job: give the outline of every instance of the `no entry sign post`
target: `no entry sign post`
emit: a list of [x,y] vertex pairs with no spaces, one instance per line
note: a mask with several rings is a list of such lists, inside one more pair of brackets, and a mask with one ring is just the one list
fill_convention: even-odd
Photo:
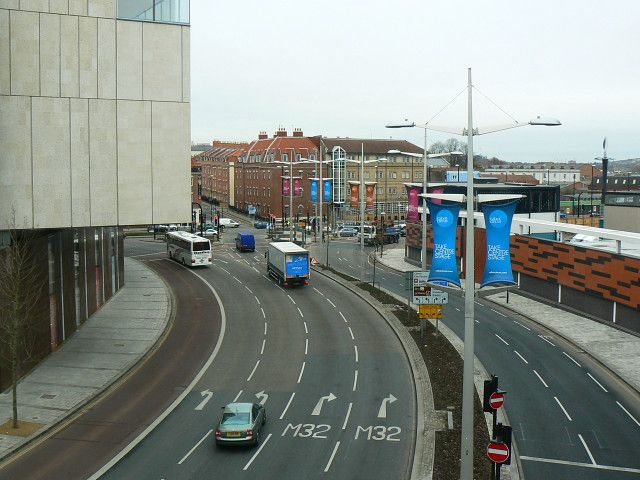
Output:
[[493,424],[492,439],[487,448],[487,455],[492,462],[491,467],[491,478],[498,480],[500,479],[501,464],[510,464],[511,458],[511,427],[497,422],[497,410],[504,405],[505,397],[506,392],[498,389],[498,377],[493,375],[490,380],[484,381],[483,404],[483,411],[492,413]]

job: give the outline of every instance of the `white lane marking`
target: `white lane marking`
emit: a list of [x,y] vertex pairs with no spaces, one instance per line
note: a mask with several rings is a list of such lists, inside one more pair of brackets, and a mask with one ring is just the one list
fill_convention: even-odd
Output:
[[533,371],[535,374],[546,388],[549,388],[548,385],[535,369]]
[[525,364],[528,364],[528,361],[516,350],[513,351],[517,354],[515,355],[519,356],[522,359]]
[[279,418],[281,420],[283,419],[295,395],[295,393],[294,391],[291,395],[289,400],[286,405],[284,410]]
[[259,305],[261,304],[257,296],[254,295],[256,301]]
[[530,328],[517,321],[514,320],[514,323],[518,324],[520,326],[525,329],[529,331],[531,330]]
[[480,322],[479,321],[474,319],[475,323],[480,324]]
[[305,341],[305,355],[307,355],[308,351],[308,338],[306,338]]
[[316,291],[316,292],[322,296],[324,296],[324,294],[319,290],[315,287],[312,288]]
[[480,306],[483,306],[483,304],[478,301],[474,301],[474,303]]
[[261,306],[261,311],[264,319],[265,317],[266,319],[266,315],[264,310]]
[[308,328],[306,322],[306,321],[303,322],[305,333],[308,334]]
[[216,259],[225,264],[228,264],[228,262],[224,260],[220,259]]
[[257,360],[256,364],[253,369],[251,373],[247,379],[246,382],[250,381],[258,366],[260,362],[260,360]]
[[581,367],[580,363],[579,363],[569,355],[565,352],[563,351],[562,353],[568,358],[572,361],[579,367]]
[[252,266],[252,269],[258,273],[259,273],[259,270]]
[[320,397],[311,414],[312,416],[316,416],[320,415],[323,406],[326,400],[327,403],[337,399],[337,398],[334,394],[330,392],[329,395],[324,396]]
[[266,343],[266,339],[263,339],[261,350],[260,354],[263,355],[264,353],[265,345]]
[[353,386],[352,391],[354,391],[355,393],[357,386],[358,374],[358,370],[355,370]]
[[264,335],[268,334],[267,333],[267,323],[265,320],[264,327]]
[[350,401],[348,408],[346,416],[342,426],[342,430],[345,430],[347,425],[348,421],[351,411],[353,403],[351,402]]
[[581,434],[578,434],[578,436],[584,447],[593,465],[597,465],[586,443]]
[[253,293],[253,292],[249,287],[245,285],[245,287],[252,295]]
[[555,401],[556,401],[570,422],[572,419],[567,412],[564,407],[561,403],[558,398],[554,396]]
[[209,430],[201,439],[201,440],[197,442],[194,446],[178,463],[178,465],[181,465],[191,454],[213,431],[214,430]]
[[542,335],[538,335],[539,339],[540,338],[551,345],[555,347],[556,345],[543,336]]
[[381,403],[378,414],[377,418],[386,418],[387,414],[387,405],[392,403],[396,401],[398,399],[392,394],[390,394],[389,397],[384,398]]
[[238,278],[235,276],[232,277],[239,283],[242,284],[242,281]]
[[204,389],[206,390],[200,392],[201,394],[204,398],[195,408],[195,410],[199,411],[203,410],[205,406],[211,399],[214,393],[207,389]]
[[354,335],[352,331],[351,327],[348,327],[349,332],[352,339],[353,340],[355,340]]
[[621,409],[640,427],[640,422],[618,401],[616,401],[616,402]]
[[354,345],[355,355],[355,362],[358,363],[359,358],[358,353],[358,349],[357,345]]
[[342,313],[343,312],[339,312],[340,316],[341,316],[345,323],[347,323],[347,319],[345,317]]
[[331,300],[327,298],[326,300],[335,308],[337,308],[336,306]]
[[269,440],[273,434],[269,434],[266,439],[262,442],[260,446],[256,452],[242,470],[246,471],[247,470],[257,456],[258,456]]
[[326,466],[324,470],[324,472],[327,472],[329,469],[336,453],[339,447],[340,443],[340,441],[337,441],[332,453]]
[[222,270],[226,272],[227,274],[231,275],[231,273],[229,271],[222,267],[220,267],[221,269]]
[[235,403],[242,394],[243,392],[243,390],[240,390],[236,396],[233,400],[232,403]]
[[299,313],[302,318],[304,318],[304,316],[300,308],[298,306],[297,308]]
[[294,305],[297,303],[293,300],[293,299],[288,293],[287,295],[290,300],[291,300]]
[[249,266],[250,266],[249,262],[245,259],[243,259],[244,262]]
[[458,307],[454,307],[456,311],[460,312],[461,311]]
[[495,313],[502,316],[506,318],[506,317],[507,316],[502,313],[492,308],[491,310]]
[[298,385],[301,381],[303,374],[305,368],[306,362],[303,362],[302,365],[299,376],[297,381]]
[[279,289],[284,293],[286,293],[284,289],[278,285],[276,285],[278,289]]
[[640,469],[621,467],[601,465],[594,465],[586,463],[566,461],[562,460],[542,458],[538,457],[520,456],[520,460],[525,460],[544,463],[558,464],[563,465],[596,469],[601,470],[618,471],[623,472],[636,473],[640,473]]
[[589,373],[586,374],[600,387],[603,391],[608,393],[607,389],[596,379]]
[[507,345],[508,347],[509,343],[505,341],[502,337],[497,334],[493,334],[506,345]]

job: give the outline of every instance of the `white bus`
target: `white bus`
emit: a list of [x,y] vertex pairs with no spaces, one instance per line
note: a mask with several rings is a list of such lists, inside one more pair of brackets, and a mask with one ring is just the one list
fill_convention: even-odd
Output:
[[166,234],[167,246],[167,250],[169,257],[185,265],[192,266],[211,265],[211,249],[210,240],[191,233],[180,231],[173,231]]

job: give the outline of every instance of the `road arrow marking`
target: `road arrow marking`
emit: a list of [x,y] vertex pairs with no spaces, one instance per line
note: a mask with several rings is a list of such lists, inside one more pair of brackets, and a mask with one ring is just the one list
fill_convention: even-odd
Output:
[[315,407],[312,413],[310,414],[315,416],[320,415],[321,410],[324,402],[326,399],[328,403],[329,402],[335,400],[337,397],[332,393],[329,394],[329,395],[321,397]]
[[203,410],[204,406],[209,402],[213,395],[213,392],[212,392],[208,390],[200,391],[201,395],[201,396],[205,397],[202,401],[195,409],[196,410]]
[[378,413],[378,418],[386,418],[387,412],[387,404],[389,404],[394,402],[398,399],[392,394],[390,394],[389,397],[383,399]]
[[257,393],[254,395],[258,398],[262,398],[260,402],[259,403],[260,405],[264,405],[266,402],[268,398],[268,396],[269,395],[265,394],[264,390],[262,391]]

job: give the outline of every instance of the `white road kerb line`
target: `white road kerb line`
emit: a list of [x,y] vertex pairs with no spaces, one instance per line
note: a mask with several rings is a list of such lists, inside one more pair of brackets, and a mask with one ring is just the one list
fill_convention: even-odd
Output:
[[578,436],[584,447],[593,465],[597,465],[588,447],[581,434],[578,434]]
[[304,316],[300,308],[298,306],[297,308],[299,313],[302,318],[304,318]]
[[242,394],[243,392],[243,390],[240,390],[236,396],[233,400],[232,403],[235,403]]
[[308,328],[306,322],[307,321],[303,322],[305,333],[308,334]]
[[505,341],[502,337],[497,334],[493,334],[506,345],[507,345],[508,347],[509,343]]
[[513,351],[517,354],[516,355],[520,357],[525,364],[528,364],[528,361],[516,350]]
[[600,387],[603,391],[608,393],[607,389],[596,379],[589,373],[586,374]]
[[265,345],[266,343],[266,339],[263,339],[261,350],[260,354],[263,355],[264,353]]
[[329,469],[336,453],[339,447],[340,443],[340,441],[337,441],[337,442],[330,457],[328,462],[324,470],[324,472],[327,472]]
[[269,434],[266,438],[261,444],[260,446],[256,452],[242,470],[246,471],[255,459],[258,456],[269,440],[273,434]]
[[540,338],[551,345],[555,347],[556,345],[541,335],[538,335],[539,339]]
[[546,388],[549,388],[547,384],[539,374],[536,370],[532,370]]
[[345,323],[347,323],[347,319],[345,317],[342,313],[343,312],[339,312],[340,317],[341,316]]
[[351,328],[352,327],[348,327],[349,332],[352,339],[353,340],[355,340],[353,332]]
[[264,335],[267,335],[267,323],[265,320],[264,327]]
[[335,308],[337,308],[336,306],[331,300],[327,298],[326,300]]
[[213,431],[214,430],[209,430],[202,438],[201,440],[197,442],[193,448],[178,462],[178,465],[181,465],[191,454]]
[[264,319],[265,317],[266,319],[266,315],[264,310],[261,306],[261,311]]
[[624,406],[617,401],[616,402],[621,409],[640,427],[640,423]]
[[256,370],[260,362],[260,360],[257,360],[256,364],[253,369],[251,373],[247,379],[246,382],[250,381]]
[[564,407],[561,403],[558,398],[554,396],[554,398],[557,403],[560,407],[570,422],[572,419],[567,412]]
[[312,288],[316,291],[316,292],[322,296],[324,296],[324,294],[319,290],[315,287]]
[[260,302],[257,296],[254,296],[257,303],[260,305]]
[[245,287],[252,295],[253,293],[253,292],[249,287],[245,285]]
[[355,393],[357,386],[358,374],[358,370],[355,370],[354,377],[354,379],[352,391],[354,391]]
[[305,341],[305,352],[304,352],[306,356],[308,353],[308,338],[306,338]]
[[283,419],[293,399],[295,395],[295,393],[294,391],[291,395],[289,400],[286,405],[284,410],[279,418],[281,420]]
[[294,305],[297,303],[293,300],[293,299],[288,293],[287,295],[290,300],[291,300]]
[[306,362],[303,362],[302,365],[299,376],[297,381],[298,385],[301,381],[303,374],[305,368]]
[[525,329],[529,331],[531,330],[530,328],[517,321],[514,320],[514,323],[518,324],[520,326]]
[[358,353],[358,349],[357,345],[354,345],[355,355],[355,362],[358,363],[359,359]]
[[579,367],[581,367],[581,364],[579,363],[569,355],[565,352],[563,351],[562,353],[573,362]]
[[353,403],[351,402],[350,401],[348,408],[346,416],[342,426],[342,430],[345,430],[347,425],[350,414],[352,407]]

